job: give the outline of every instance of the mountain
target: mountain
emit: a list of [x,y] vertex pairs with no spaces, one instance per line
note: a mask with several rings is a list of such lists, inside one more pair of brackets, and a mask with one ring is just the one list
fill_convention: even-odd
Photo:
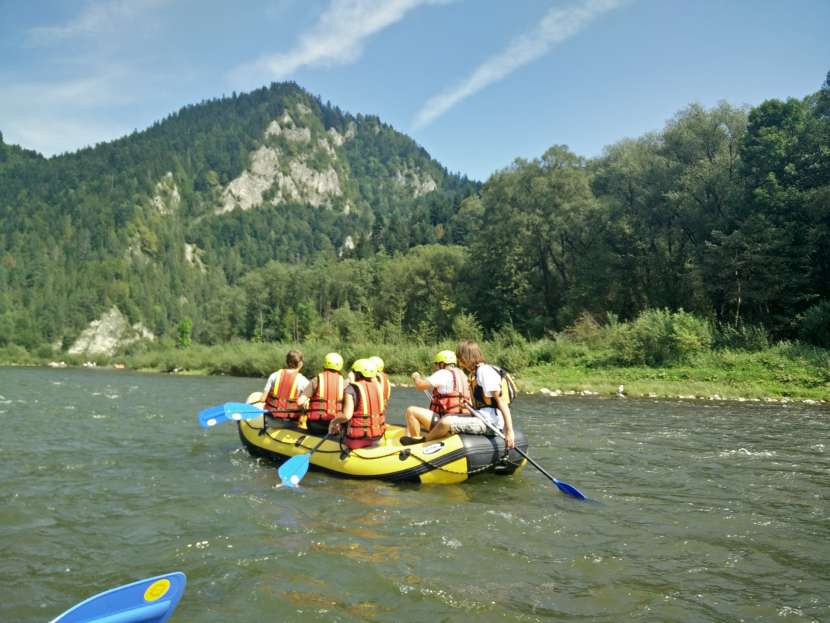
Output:
[[480,185],[445,169],[411,139],[373,116],[351,115],[321,101],[293,83],[275,83],[266,88],[185,107],[147,129],[108,143],[50,158],[0,142],[0,346],[12,342],[31,348],[44,343],[69,345],[89,323],[115,307],[134,325],[158,335],[170,334],[181,320],[215,303],[249,273],[273,261],[303,263],[398,253],[420,244],[463,242],[464,230],[454,217],[462,200],[477,191]]
[[[729,347],[750,348],[781,338],[830,343],[830,74],[817,92],[802,99],[769,100],[752,109],[721,103],[710,109],[694,103],[678,112],[661,131],[610,145],[599,158],[585,159],[556,144],[532,161],[518,159],[480,185],[448,172],[413,141],[374,117],[346,114],[288,82],[187,107],[144,131],[92,148],[52,158],[0,143],[0,351],[22,347],[46,358],[57,345],[72,353],[153,336],[180,343],[224,343],[236,339],[273,341],[318,338],[344,346],[369,337],[385,344],[483,334],[505,341],[606,324],[625,345],[637,344],[619,322],[638,320],[643,312],[685,311],[719,328],[718,340]],[[682,323],[675,328],[680,342],[708,344],[712,337],[694,337]],[[660,333],[645,321],[644,336]],[[516,340],[516,357],[528,355]]]

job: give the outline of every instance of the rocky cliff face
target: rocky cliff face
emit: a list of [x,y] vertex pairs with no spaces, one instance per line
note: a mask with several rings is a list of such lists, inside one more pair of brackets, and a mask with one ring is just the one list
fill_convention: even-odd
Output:
[[285,111],[281,117],[272,121],[263,134],[261,146],[251,154],[249,167],[222,191],[223,204],[216,210],[219,214],[238,209],[247,210],[261,205],[267,201],[274,205],[292,202],[309,204],[316,207],[331,205],[334,199],[343,195],[338,167],[338,149],[348,138],[332,127],[325,132],[321,131],[307,107],[298,104],[291,112]]
[[126,317],[115,306],[106,312],[97,320],[93,320],[68,350],[69,355],[103,355],[112,356],[119,348],[130,344],[141,339],[154,340],[154,335],[147,328],[139,323],[130,326]]
[[178,208],[181,202],[181,197],[173,176],[172,172],[167,172],[163,177],[156,185],[156,193],[151,200],[152,205],[163,215],[170,215]]
[[415,198],[419,197],[436,190],[438,186],[429,174],[419,172],[418,170],[408,168],[404,170],[395,172],[395,182],[398,186],[410,191]]
[[[355,197],[348,197],[344,189],[348,186],[349,169],[342,152],[344,145],[357,136],[358,128],[351,120],[343,133],[332,127],[325,129],[307,106],[297,103],[269,123],[260,140],[261,144],[250,156],[248,168],[221,190],[221,204],[216,210],[217,214],[227,213],[235,209],[248,210],[266,204],[304,203],[317,207],[331,207],[336,203],[348,215]],[[392,180],[394,186],[415,198],[437,190],[438,184],[429,174],[416,167],[407,166],[395,171]],[[375,123],[368,131],[378,134],[380,127]]]

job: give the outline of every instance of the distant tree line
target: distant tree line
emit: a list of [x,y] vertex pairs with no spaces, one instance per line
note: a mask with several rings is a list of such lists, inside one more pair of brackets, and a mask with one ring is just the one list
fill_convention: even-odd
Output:
[[[445,171],[411,140],[371,117],[351,117],[288,83],[188,107],[146,131],[73,154],[47,159],[0,141],[0,346],[14,343],[30,348],[58,340],[65,344],[104,309],[113,304],[158,334],[212,344],[238,339],[275,341],[364,335],[426,341],[464,333],[490,335],[507,330],[532,338],[562,331],[589,316],[601,323],[635,319],[646,309],[684,310],[740,337],[761,330],[779,338],[799,338],[830,347],[830,73],[820,91],[803,99],[769,100],[754,108],[688,106],[658,132],[607,147],[602,156],[588,161],[557,145],[535,160],[519,160],[481,185]],[[324,127],[347,133],[349,123],[366,130],[344,146],[352,211],[286,204],[216,215],[217,191],[242,171],[265,126],[295,100],[306,103]],[[409,168],[429,172],[438,190],[416,198],[393,184],[394,172]],[[181,194],[181,210],[162,216],[148,201],[169,170]],[[184,243],[198,245],[205,271],[185,260]]]

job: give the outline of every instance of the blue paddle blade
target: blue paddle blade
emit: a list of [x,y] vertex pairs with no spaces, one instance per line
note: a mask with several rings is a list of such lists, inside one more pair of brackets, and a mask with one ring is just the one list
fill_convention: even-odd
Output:
[[247,403],[231,402],[209,407],[199,412],[198,417],[199,424],[203,428],[209,428],[228,421],[236,421],[244,419],[250,419],[265,413],[265,411],[253,405]]
[[587,499],[580,491],[571,485],[555,479],[555,483],[560,490],[561,491],[578,499],[584,500]]
[[282,485],[290,487],[297,487],[300,481],[308,471],[310,462],[310,452],[292,457],[285,462],[279,467],[278,472]]
[[163,623],[167,621],[175,609],[185,589],[186,577],[181,571],[149,578],[102,592],[79,603],[54,619],[50,623]]

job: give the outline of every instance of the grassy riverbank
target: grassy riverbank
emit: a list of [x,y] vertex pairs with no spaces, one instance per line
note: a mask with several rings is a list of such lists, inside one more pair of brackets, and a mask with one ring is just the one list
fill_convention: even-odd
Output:
[[[685,397],[735,399],[779,399],[830,401],[830,350],[785,342],[752,351],[721,348],[701,351],[664,365],[620,364],[613,350],[606,345],[565,337],[555,340],[526,341],[515,336],[510,340],[483,342],[482,347],[487,359],[512,371],[522,392],[615,395],[622,384],[628,396]],[[218,346],[194,345],[184,348],[158,346],[147,350],[137,350],[113,357],[82,358],[62,356],[44,357],[15,348],[0,349],[0,364],[43,365],[62,360],[68,365],[81,365],[88,361],[100,366],[123,366],[128,369],[172,373],[265,377],[280,365],[288,348],[298,347],[305,353],[306,372],[313,373],[319,369],[326,351],[339,350],[348,363],[358,357],[377,354],[385,360],[387,370],[395,382],[406,385],[413,370],[430,371],[432,358],[437,350],[455,347],[451,342],[432,344],[387,344],[365,343],[338,344],[315,342],[299,345],[267,343],[237,342]]]

